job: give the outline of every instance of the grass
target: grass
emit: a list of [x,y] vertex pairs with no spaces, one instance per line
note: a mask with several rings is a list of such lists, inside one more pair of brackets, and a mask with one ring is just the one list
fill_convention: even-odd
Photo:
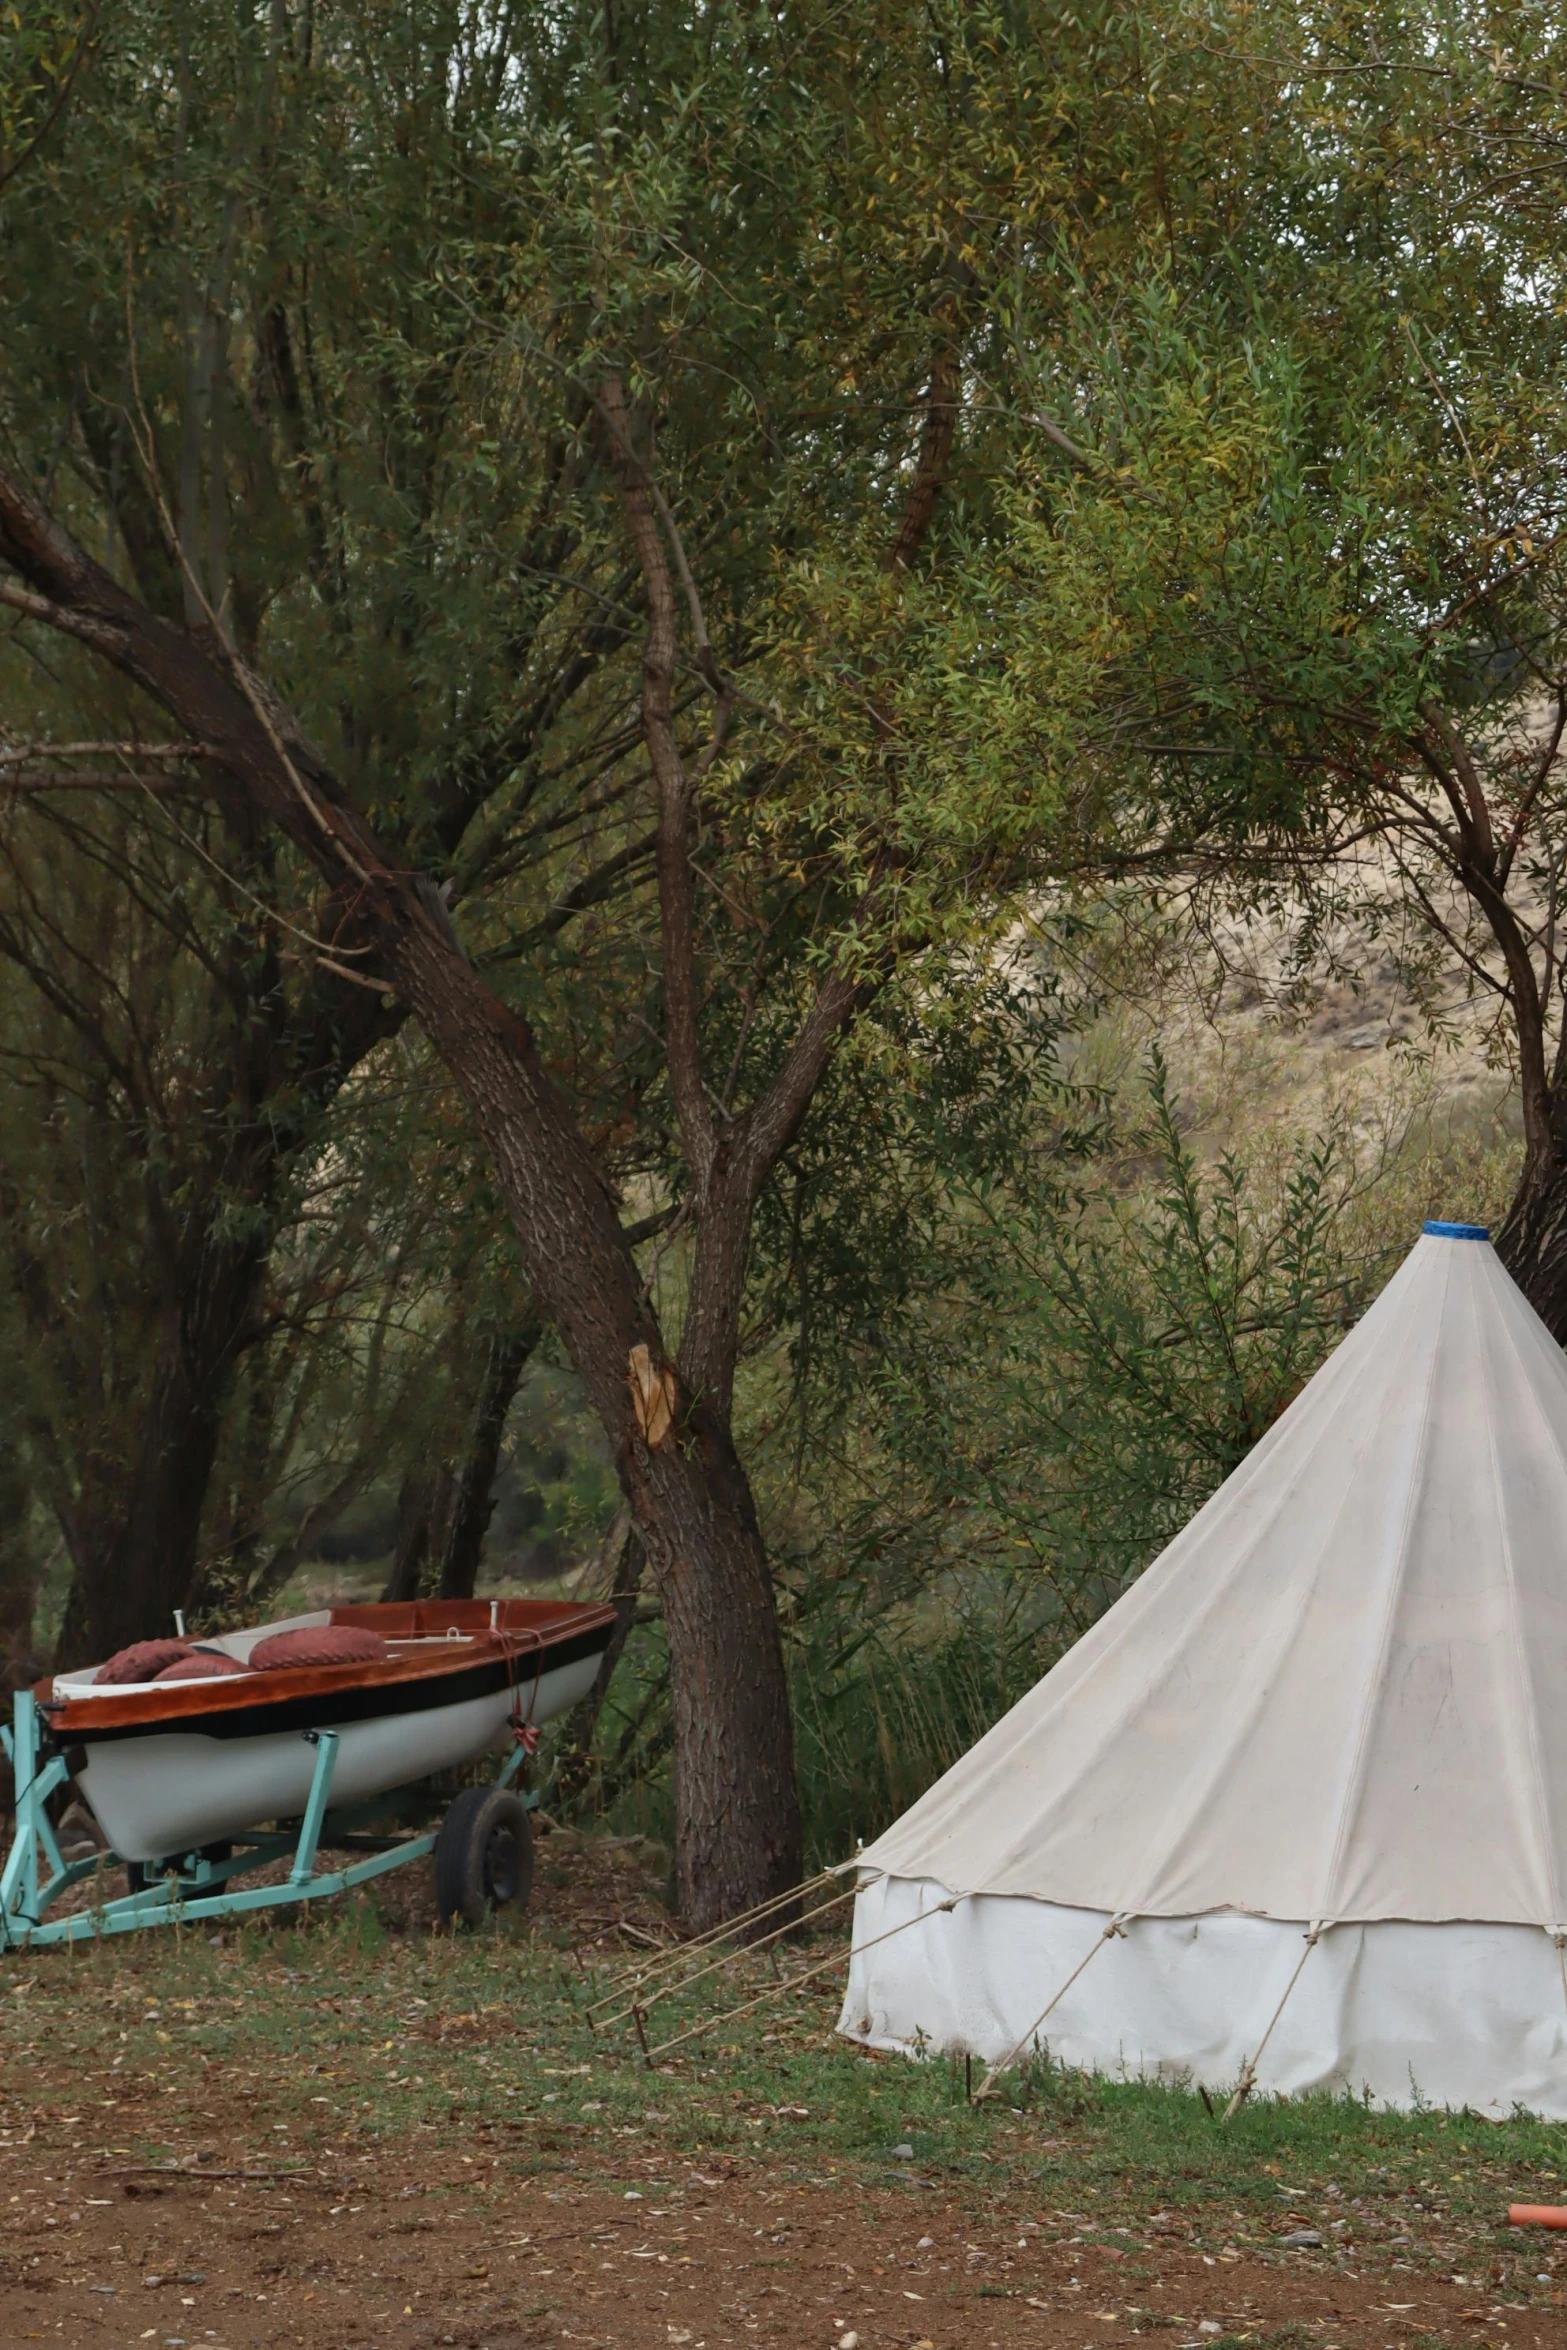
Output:
[[[194,1932],[143,1935],[72,1952],[11,1955],[0,1978],[0,2047],[10,2059],[8,2128],[36,2126],[42,2149],[72,2117],[73,2143],[156,2164],[216,2143],[306,2163],[395,2140],[502,2151],[507,2175],[575,2173],[639,2194],[693,2165],[763,2165],[781,2179],[879,2178],[1020,2198],[1044,2221],[1070,2220],[1085,2236],[1135,2229],[1215,2253],[1269,2245],[1291,2223],[1321,2230],[1325,2257],[1377,2257],[1522,2290],[1544,2259],[1541,2243],[1505,2229],[1509,2199],[1556,2200],[1567,2158],[1563,2129],[1524,2117],[1496,2126],[1462,2113],[1385,2114],[1326,2098],[1252,2103],[1227,2127],[1181,2089],[1092,2081],[1039,2064],[1014,2077],[1005,2100],[970,2104],[961,2061],[873,2060],[832,2037],[834,1994],[817,1986],[681,2050],[650,2074],[627,2030],[595,2037],[584,2006],[603,1984],[546,1936],[389,1939],[367,1899],[212,1943]],[[770,1981],[766,1960],[745,1959],[726,2006]],[[694,2018],[702,1994],[659,2013]]]

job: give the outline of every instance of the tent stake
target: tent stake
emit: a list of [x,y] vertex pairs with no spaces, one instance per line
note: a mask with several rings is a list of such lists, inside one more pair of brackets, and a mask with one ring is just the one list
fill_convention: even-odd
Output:
[[1125,1926],[1132,1921],[1130,1916],[1118,1913],[1107,1924],[1098,1938],[1027,2030],[999,2060],[989,2068],[972,2101],[978,2102],[996,2094],[998,2081],[1028,2042],[1033,2039],[1056,2005],[1077,1980],[1099,1950],[1112,1938],[1125,1936]]
[[1244,2062],[1240,2078],[1221,2118],[1221,2123],[1228,2123],[1244,2104],[1254,2088],[1257,2068],[1269,2040],[1304,1966],[1324,1927],[1324,1921],[1315,1921],[1307,1932],[1305,1946],[1284,1990],[1253,2057]]

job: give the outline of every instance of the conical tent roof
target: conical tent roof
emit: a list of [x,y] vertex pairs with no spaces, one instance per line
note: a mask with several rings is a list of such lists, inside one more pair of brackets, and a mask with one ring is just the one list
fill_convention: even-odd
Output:
[[1484,1239],[1467,1227],[1430,1226],[1379,1299],[1256,1448],[1144,1575],[1034,1690],[860,1858],[866,1868],[967,1893],[1014,1895],[1130,1916],[1189,1916],[1227,1908],[1292,1921],[1469,1920],[1567,1926],[1567,1360]]

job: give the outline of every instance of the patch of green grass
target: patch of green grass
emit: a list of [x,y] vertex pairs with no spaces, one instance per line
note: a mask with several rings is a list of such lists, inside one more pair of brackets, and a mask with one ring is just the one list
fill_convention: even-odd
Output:
[[[1548,2251],[1504,2226],[1509,2199],[1557,2200],[1567,2159],[1563,2128],[1522,2117],[1496,2127],[1462,2113],[1387,2114],[1328,2097],[1251,2102],[1226,2126],[1181,2088],[1090,2080],[1040,2061],[1009,2077],[999,2099],[970,2104],[961,2061],[876,2059],[834,2038],[835,1975],[753,2010],[647,2068],[629,2023],[595,2033],[587,2011],[612,1978],[584,1968],[548,1937],[388,1938],[368,1902],[356,1900],[213,1943],[194,1931],[127,1937],[78,1951],[10,1955],[0,1976],[0,2047],[9,2058],[10,2127],[30,2113],[84,2115],[97,2138],[156,2162],[201,2144],[203,2109],[279,2163],[410,2140],[499,2156],[492,2185],[517,2172],[579,2172],[639,2193],[705,2164],[763,2166],[783,2180],[843,2175],[1004,2195],[1045,2226],[1135,2249],[1173,2241],[1211,2252],[1267,2248],[1292,2225],[1322,2234],[1311,2260],[1378,2258],[1463,2273],[1488,2289],[1528,2290]],[[648,2012],[651,2042],[751,1998],[772,1982],[768,1959],[746,1956],[730,1973]]]
[[1294,2323],[1287,2323],[1280,2327],[1253,2332],[1224,2334],[1213,2338],[1211,2350],[1320,2350],[1319,2338],[1310,2327]]

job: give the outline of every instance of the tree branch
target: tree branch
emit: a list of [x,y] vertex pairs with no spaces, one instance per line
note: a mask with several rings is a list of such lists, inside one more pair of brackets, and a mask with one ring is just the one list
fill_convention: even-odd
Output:
[[1567,696],[1558,691],[1552,727],[1546,744],[1536,761],[1533,779],[1520,804],[1504,845],[1498,868],[1498,882],[1505,888],[1535,806],[1547,782],[1560,750],[1564,732],[1567,728]]
[[[648,470],[635,455],[623,387],[614,373],[606,377],[600,405],[612,426],[618,457],[622,504],[643,577],[649,616],[643,658],[642,719],[658,797],[658,869],[666,1052],[671,1092],[685,1150],[700,1195],[706,1192],[718,1141],[703,1080],[696,973],[695,913],[689,839],[696,788],[681,756],[673,720],[673,686],[677,649],[676,602],[650,496]],[[727,695],[721,692],[714,733],[727,725]]]
[[885,557],[887,571],[903,570],[913,561],[928,535],[939,493],[945,482],[956,430],[960,378],[956,350],[945,342],[935,355],[927,393],[920,451],[899,526]]
[[1467,744],[1437,702],[1428,700],[1420,705],[1421,715],[1440,743],[1460,784],[1474,836],[1471,852],[1489,866],[1494,863],[1496,851],[1490,811],[1482,783]]
[[579,914],[609,898],[630,872],[657,852],[658,834],[649,834],[621,849],[563,893],[539,921],[480,959],[485,966],[513,960],[560,931]]

